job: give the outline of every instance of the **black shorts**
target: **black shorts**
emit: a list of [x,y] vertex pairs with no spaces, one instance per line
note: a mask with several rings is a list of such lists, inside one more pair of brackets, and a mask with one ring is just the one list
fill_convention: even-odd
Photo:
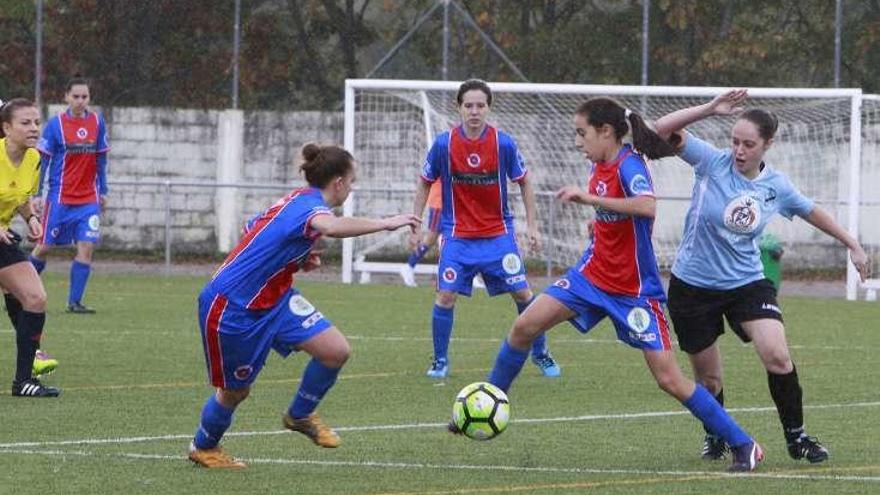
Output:
[[21,238],[18,234],[10,230],[9,233],[14,239],[12,244],[7,244],[3,242],[0,242],[0,269],[4,268],[23,261],[28,261],[28,257],[22,250],[19,245]]
[[723,318],[726,318],[731,328],[744,343],[751,340],[743,330],[740,323],[760,319],[775,319],[783,322],[781,310],[777,302],[775,285],[766,278],[730,290],[717,290],[702,288],[685,283],[673,275],[669,285],[667,306],[681,349],[690,354],[695,354],[711,346],[724,331]]

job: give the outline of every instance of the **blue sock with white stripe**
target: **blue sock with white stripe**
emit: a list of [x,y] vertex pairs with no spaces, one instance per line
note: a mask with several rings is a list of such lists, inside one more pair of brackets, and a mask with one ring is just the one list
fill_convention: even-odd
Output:
[[415,250],[413,250],[409,257],[407,262],[410,267],[414,267],[423,258],[430,248],[430,247],[424,244],[420,243]]
[[520,350],[512,347],[506,338],[502,344],[493,367],[487,379],[488,382],[498,387],[507,392],[513,381],[519,373],[524,365],[529,353],[527,350]]
[[76,260],[73,260],[70,272],[70,287],[68,304],[81,303],[89,276],[90,274],[91,268],[90,264],[82,263]]
[[224,406],[217,400],[216,395],[211,395],[204,406],[201,415],[201,421],[194,438],[193,442],[196,448],[201,449],[211,449],[216,447],[219,443],[222,437],[231,425],[234,411],[234,408],[228,408]]
[[448,360],[448,350],[454,323],[454,308],[444,308],[435,304],[433,308],[432,321],[432,331],[434,351],[434,358]]
[[697,382],[694,394],[682,403],[695,416],[700,420],[709,431],[725,440],[726,443],[732,447],[738,447],[750,443],[751,438],[735,421],[710,393],[701,385]]
[[294,419],[301,419],[310,415],[317,407],[324,396],[335,383],[340,372],[341,368],[331,368],[324,365],[317,360],[313,358],[306,367],[303,373],[301,385],[288,410],[290,417]]

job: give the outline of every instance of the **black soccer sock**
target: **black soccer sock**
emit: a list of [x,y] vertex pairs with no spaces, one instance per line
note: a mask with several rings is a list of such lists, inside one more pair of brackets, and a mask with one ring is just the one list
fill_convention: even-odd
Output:
[[799,437],[803,430],[803,415],[802,390],[800,386],[796,368],[793,366],[792,372],[785,374],[775,374],[768,371],[768,384],[771,395],[775,403],[782,426],[787,440]]
[[19,316],[18,325],[16,325],[17,359],[15,381],[19,383],[32,377],[32,368],[37,349],[39,348],[42,331],[44,326],[46,317],[45,312],[38,313],[22,310]]
[[8,293],[4,294],[6,309],[8,315],[14,328],[17,327],[18,323],[19,316],[23,308],[20,302],[11,294]]
[[[714,395],[715,400],[723,407],[724,405],[724,398],[723,389],[724,388],[720,389],[718,393]],[[706,426],[704,423],[704,429],[706,433],[712,435],[712,434]]]

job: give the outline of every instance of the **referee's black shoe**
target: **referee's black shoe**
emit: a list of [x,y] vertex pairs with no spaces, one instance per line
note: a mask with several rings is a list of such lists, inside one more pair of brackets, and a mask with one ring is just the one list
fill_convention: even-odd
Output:
[[69,304],[66,311],[69,313],[80,314],[94,314],[97,312],[92,308],[88,307],[79,302],[74,302],[76,303]]
[[61,391],[58,388],[44,385],[36,378],[32,378],[19,382],[13,382],[12,389],[12,395],[18,397],[33,397],[37,398],[44,397],[55,397],[59,396]]
[[701,454],[702,459],[707,460],[720,460],[725,458],[728,451],[728,447],[725,441],[721,438],[711,434],[707,434],[704,439],[703,448]]
[[790,457],[796,460],[805,459],[812,463],[818,463],[827,460],[829,456],[828,450],[814,437],[807,436],[806,434],[802,434],[797,438],[787,440],[787,446]]

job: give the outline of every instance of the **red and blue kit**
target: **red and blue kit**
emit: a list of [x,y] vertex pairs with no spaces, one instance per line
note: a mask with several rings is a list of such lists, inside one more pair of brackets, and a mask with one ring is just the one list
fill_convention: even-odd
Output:
[[[580,331],[587,332],[607,315],[612,319],[620,340],[636,348],[656,350],[667,350],[671,348],[668,325],[664,312],[665,293],[661,281],[651,239],[653,219],[614,212],[604,208],[596,207],[593,242],[586,249],[579,263],[544,292],[561,302],[579,315],[571,320]],[[644,160],[625,144],[614,161],[593,163],[588,189],[592,195],[611,198],[627,198],[654,195],[651,177]]]
[[248,222],[242,238],[199,295],[199,319],[209,376],[214,387],[239,388],[251,384],[262,368],[271,348],[283,356],[289,355],[296,346],[331,326],[330,321],[293,287],[294,273],[307,261],[313,247],[320,235],[310,224],[318,215],[332,215],[319,190],[314,188],[295,189],[271,207]]

